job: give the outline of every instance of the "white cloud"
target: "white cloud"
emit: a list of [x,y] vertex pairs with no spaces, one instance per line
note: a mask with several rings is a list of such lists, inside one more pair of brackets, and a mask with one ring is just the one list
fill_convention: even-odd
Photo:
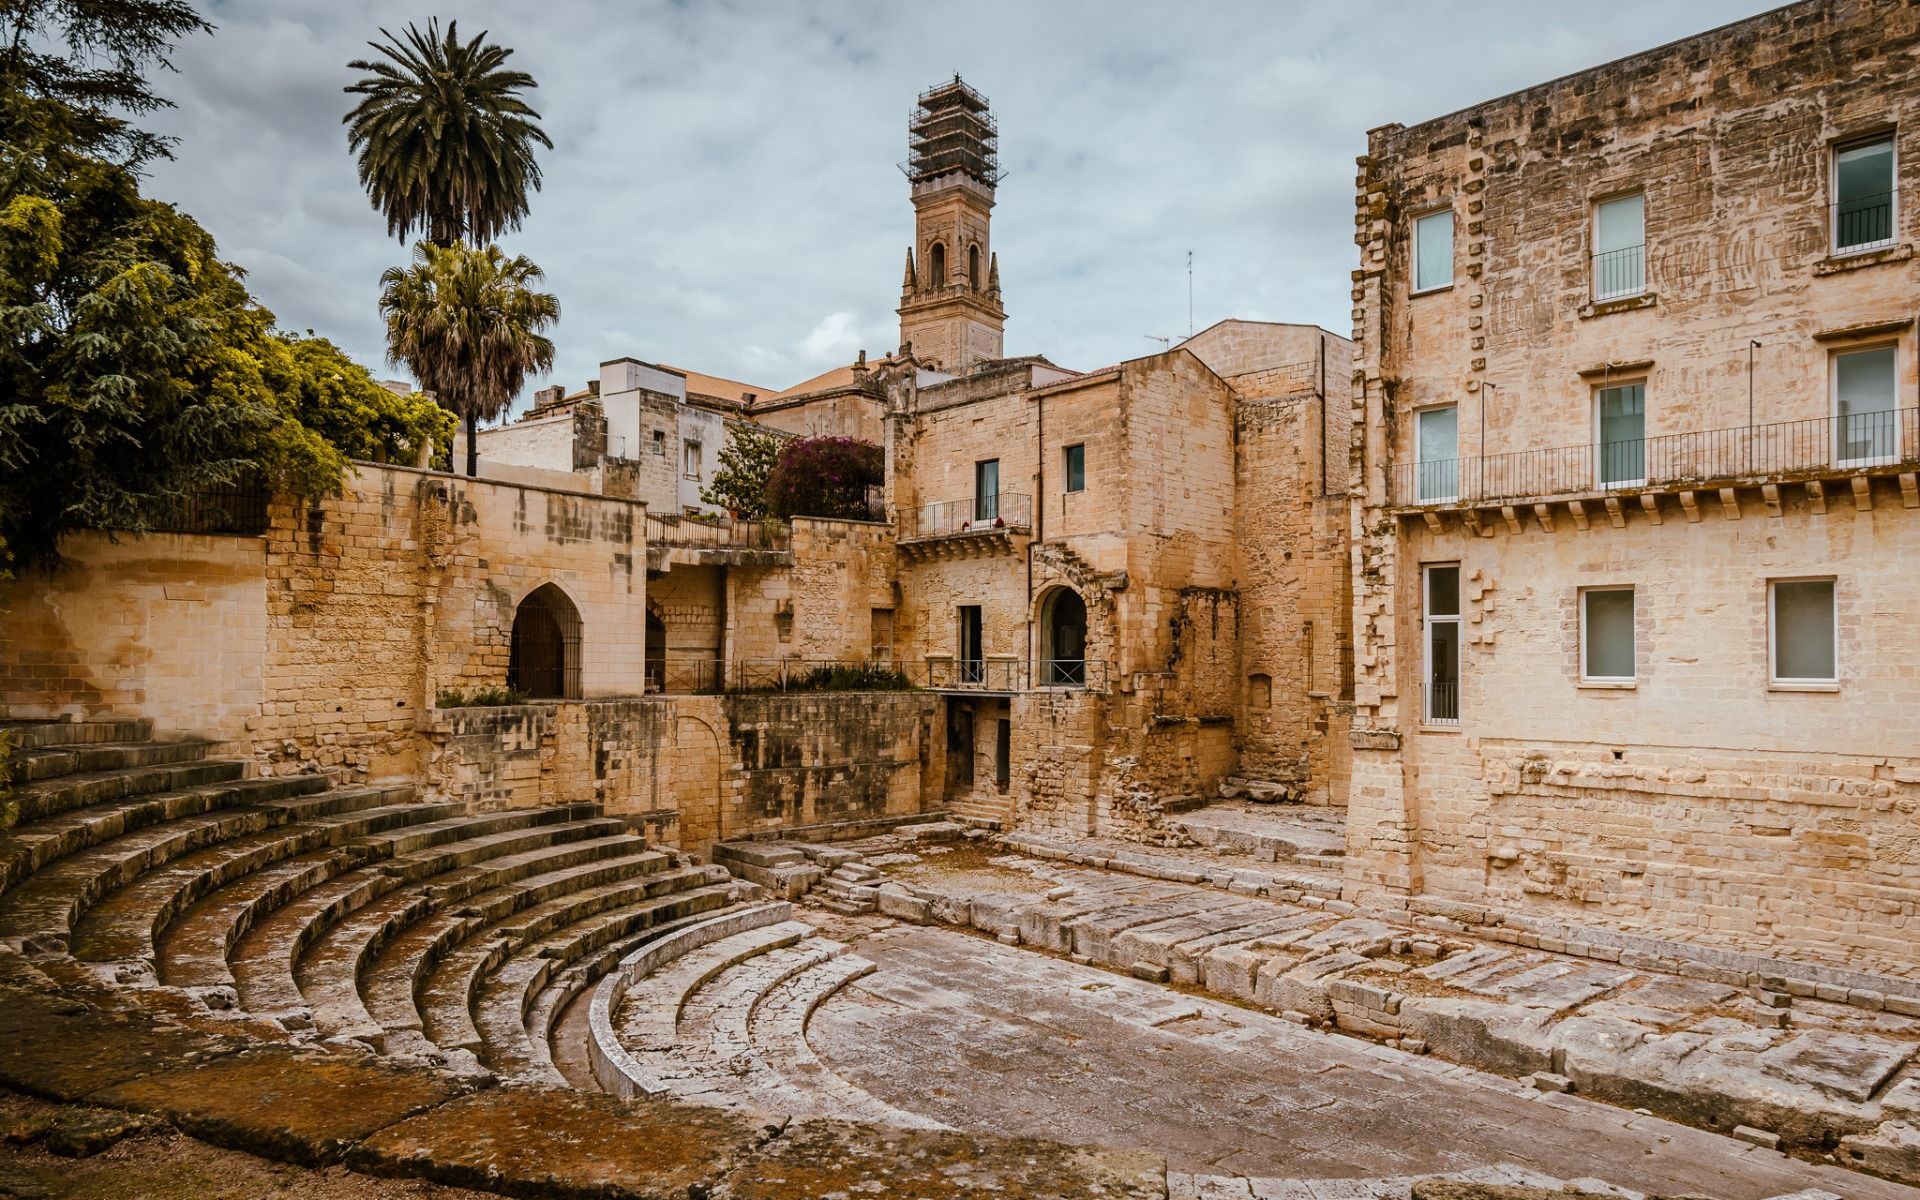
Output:
[[[1755,0],[1619,0],[1606,7],[1507,0],[1396,0],[1340,6],[1241,0],[1181,7],[1113,0],[977,0],[964,25],[991,35],[956,39],[950,9],[856,0],[821,6],[745,0],[727,2],[446,0],[434,7],[469,31],[488,29],[541,84],[531,99],[555,143],[525,228],[504,242],[540,262],[562,304],[557,379],[575,386],[622,353],[783,388],[854,352],[892,349],[901,255],[913,232],[908,190],[898,171],[912,97],[955,69],[990,96],[1000,122],[1005,169],[993,226],[1008,310],[1007,349],[1086,367],[1132,356],[1187,326],[1186,250],[1195,251],[1195,322],[1249,314],[1347,327],[1354,160],[1371,125],[1424,118],[1744,15]],[[177,160],[154,169],[150,190],[199,217],[287,328],[314,327],[378,370],[385,354],[375,306],[379,271],[407,258],[359,191],[342,124],[349,60],[411,15],[382,0],[207,0],[216,34],[189,40],[156,84],[180,106],[154,119],[181,139]]]
[[847,310],[829,314],[800,342],[799,351],[808,362],[823,366],[842,364],[853,359],[859,350],[867,348],[861,334],[855,313]]

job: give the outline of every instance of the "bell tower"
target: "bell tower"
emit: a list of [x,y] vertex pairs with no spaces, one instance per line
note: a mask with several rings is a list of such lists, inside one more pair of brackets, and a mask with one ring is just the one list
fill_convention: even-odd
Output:
[[916,218],[915,244],[908,249],[899,314],[902,346],[910,344],[917,358],[955,373],[974,363],[1003,357],[1004,319],[997,262],[990,243],[990,215],[1000,174],[997,163],[997,129],[986,99],[958,77],[921,94],[909,123],[909,159],[903,168],[909,179]]

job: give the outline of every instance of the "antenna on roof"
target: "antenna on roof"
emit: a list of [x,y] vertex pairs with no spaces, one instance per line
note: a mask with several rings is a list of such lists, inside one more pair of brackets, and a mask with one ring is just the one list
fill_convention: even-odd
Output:
[[1193,252],[1190,248],[1187,252],[1187,269],[1189,298],[1189,324],[1188,339],[1192,337],[1194,332],[1193,275]]
[[1163,350],[1169,348],[1171,343],[1171,338],[1167,336],[1155,335],[1142,335],[1146,338],[1160,343]]

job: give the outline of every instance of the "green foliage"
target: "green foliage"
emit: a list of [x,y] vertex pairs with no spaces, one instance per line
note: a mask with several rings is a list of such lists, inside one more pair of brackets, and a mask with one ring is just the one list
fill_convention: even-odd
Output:
[[808,516],[858,520],[871,518],[867,493],[884,482],[885,456],[880,445],[845,437],[797,438],[783,446],[767,484],[766,494],[771,513],[781,518]]
[[287,372],[275,389],[275,403],[285,415],[351,459],[415,466],[424,447],[432,446],[432,457],[442,457],[452,449],[454,416],[420,391],[401,396],[381,385],[366,368],[348,358],[327,339],[315,337],[283,339]]
[[526,692],[510,687],[483,687],[467,691],[456,689],[440,689],[436,695],[436,707],[443,708],[511,706],[528,703],[529,697]]
[[918,690],[907,675],[886,664],[835,663],[818,666],[788,679],[783,683],[772,683],[762,687],[740,690],[766,692],[861,692]]
[[208,27],[179,0],[43,0],[29,4],[0,0],[13,43],[0,54],[0,571],[8,551],[26,563],[53,561],[61,534],[83,526],[141,532],[207,489],[256,483],[287,493],[315,497],[337,487],[349,455],[413,447],[445,429],[418,401],[373,399],[360,384],[372,381],[325,343],[290,340],[273,333],[274,317],[250,296],[237,269],[219,259],[213,237],[187,214],[140,194],[137,165],[166,149],[166,142],[136,130],[114,110],[142,113],[165,104],[147,88],[141,68],[165,63],[175,37]]
[[168,57],[179,38],[212,29],[185,0],[0,0],[0,14],[8,44],[0,57],[0,96],[57,107],[66,114],[72,142],[116,164],[132,167],[167,154],[171,140],[136,128],[123,114],[144,114],[172,104],[152,91],[143,73],[151,65],[172,69]]
[[729,511],[738,520],[761,520],[772,516],[767,500],[767,485],[787,438],[762,426],[742,421],[732,421],[728,423],[728,437],[720,452],[713,481],[700,493],[703,501]]
[[345,118],[351,148],[359,157],[359,177],[375,207],[386,215],[389,233],[404,241],[418,228],[429,242],[443,246],[462,241],[483,245],[518,227],[527,210],[528,191],[540,188],[541,173],[533,155],[535,142],[551,150],[553,144],[537,123],[539,116],[519,95],[538,86],[529,74],[504,68],[513,51],[485,42],[486,32],[463,44],[457,37],[457,22],[449,22],[443,36],[435,19],[424,33],[411,23],[400,38],[382,28],[386,43],[368,43],[382,57],[350,61],[349,68],[370,73],[344,90],[363,97]]
[[416,246],[411,266],[391,268],[382,275],[380,310],[386,322],[390,358],[407,365],[426,390],[463,421],[467,436],[467,474],[477,474],[477,425],[504,414],[531,372],[551,370],[555,348],[544,332],[560,318],[558,298],[535,287],[545,276],[525,255],[509,258],[497,247],[438,246],[426,241]]

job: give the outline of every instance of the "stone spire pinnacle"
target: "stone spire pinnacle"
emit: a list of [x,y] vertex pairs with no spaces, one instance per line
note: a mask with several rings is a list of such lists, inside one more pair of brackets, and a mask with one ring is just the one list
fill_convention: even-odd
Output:
[[987,285],[987,291],[990,296],[998,297],[1001,292],[1001,284],[996,251],[990,255],[990,264]]
[[905,271],[903,282],[903,290],[910,292],[917,287],[914,250],[910,245],[906,250]]

